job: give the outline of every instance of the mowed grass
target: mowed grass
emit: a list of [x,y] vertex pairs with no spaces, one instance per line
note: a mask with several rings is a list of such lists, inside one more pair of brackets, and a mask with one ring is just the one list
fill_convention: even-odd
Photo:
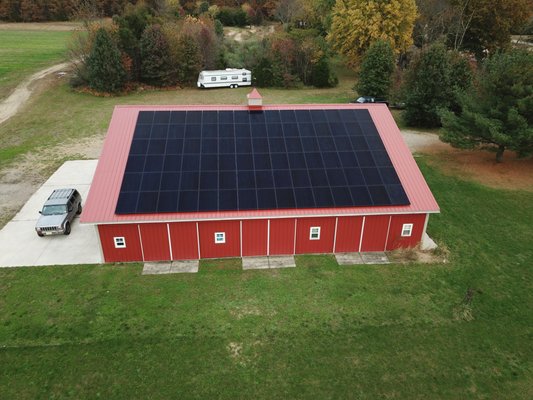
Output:
[[0,30],[0,100],[7,97],[14,87],[26,78],[32,73],[65,60],[66,54],[67,43],[73,32],[63,31],[46,31]]
[[[141,265],[82,266],[0,270],[0,392],[5,399],[61,398],[166,399],[170,398],[267,399],[291,398],[312,399],[428,399],[531,399],[533,394],[532,312],[533,193],[495,190],[441,174],[420,159],[421,167],[442,208],[442,214],[430,218],[429,233],[451,252],[448,263],[436,265],[396,265],[339,267],[331,256],[298,256],[296,270],[242,271],[238,260],[204,261],[197,275],[141,276]],[[468,308],[462,301],[468,288],[474,289],[474,299]]]

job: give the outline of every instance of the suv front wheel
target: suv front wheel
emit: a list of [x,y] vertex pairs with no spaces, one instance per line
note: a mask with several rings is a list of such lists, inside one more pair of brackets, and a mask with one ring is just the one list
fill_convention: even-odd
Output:
[[71,232],[71,227],[70,222],[67,221],[65,225],[64,234],[65,235],[69,235]]

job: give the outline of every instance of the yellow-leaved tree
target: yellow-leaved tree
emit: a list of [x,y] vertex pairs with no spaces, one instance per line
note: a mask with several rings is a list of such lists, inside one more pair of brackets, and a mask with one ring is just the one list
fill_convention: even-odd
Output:
[[366,51],[372,43],[378,40],[388,41],[396,54],[406,50],[413,43],[412,34],[417,14],[415,0],[337,0],[333,9],[332,22],[328,38],[334,49],[345,56],[349,65],[353,66],[357,65]]

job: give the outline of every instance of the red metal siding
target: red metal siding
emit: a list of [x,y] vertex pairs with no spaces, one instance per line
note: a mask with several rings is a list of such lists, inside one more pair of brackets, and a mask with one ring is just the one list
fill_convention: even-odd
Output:
[[281,255],[294,254],[294,239],[295,219],[272,219],[270,222],[270,236],[269,243],[270,247],[269,251],[269,255]]
[[267,255],[268,225],[268,220],[242,220],[242,256],[263,256]]
[[338,217],[335,252],[358,252],[359,250],[360,241],[363,217]]
[[[105,262],[120,262],[143,261],[141,247],[138,232],[138,228],[136,224],[117,224],[115,225],[98,225],[98,229],[103,253]],[[125,237],[126,248],[115,248],[114,237]]]
[[[208,222],[199,222],[200,248],[200,254],[201,258],[240,257],[240,221],[208,221]],[[215,244],[215,232],[225,232],[225,243]]]
[[[296,254],[325,253],[333,253],[333,247],[335,227],[335,217],[331,217],[329,218],[301,218],[297,220],[296,249]],[[310,240],[310,227],[320,227],[320,240]]]
[[381,215],[379,216],[366,216],[365,218],[363,230],[363,236],[361,250],[362,252],[383,251],[385,250],[387,236],[387,232],[390,216],[386,215]]
[[198,259],[198,242],[196,226],[196,222],[186,222],[182,223],[170,223],[169,225],[171,238],[172,252],[172,256],[174,260],[194,259]]
[[167,223],[151,223],[149,224],[139,224],[141,234],[141,238],[145,261],[165,261],[171,259],[170,255],[169,240],[168,238]]
[[[398,248],[415,247],[420,241],[422,237],[426,214],[414,214],[412,215],[394,215],[392,218],[389,230],[389,235],[387,243],[387,250],[393,250]],[[410,224],[413,223],[413,229],[410,237],[402,237],[401,235],[403,224]]]

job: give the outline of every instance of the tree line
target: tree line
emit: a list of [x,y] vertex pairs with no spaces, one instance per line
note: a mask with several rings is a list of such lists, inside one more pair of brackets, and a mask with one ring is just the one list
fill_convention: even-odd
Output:
[[11,22],[31,22],[62,21],[84,17],[89,13],[96,17],[110,17],[121,14],[128,4],[143,3],[157,11],[172,9],[176,10],[180,13],[193,14],[199,14],[211,7],[217,7],[221,12],[221,18],[229,25],[243,25],[248,22],[259,23],[265,18],[271,17],[279,2],[274,0],[255,0],[251,1],[231,0],[194,1],[186,0],[0,0],[0,20]]
[[533,4],[532,0],[391,0],[376,2],[361,0],[337,0],[333,8],[331,23],[327,38],[335,50],[344,56],[347,61],[358,73],[358,81],[354,88],[358,95],[385,97],[403,106],[405,110],[402,115],[406,125],[427,128],[441,127],[441,140],[460,148],[481,148],[496,152],[496,160],[501,163],[505,150],[514,150],[521,156],[533,154],[533,53],[528,49],[517,49],[511,42],[511,35],[527,31],[532,25]]
[[87,86],[95,91],[116,93],[126,91],[140,83],[157,87],[174,86],[193,86],[200,71],[204,69],[247,68],[252,70],[255,86],[291,87],[303,84],[324,87],[337,85],[337,79],[330,66],[331,53],[325,39],[314,29],[295,29],[288,32],[279,32],[264,39],[240,44],[232,41],[224,41],[222,24],[207,11],[196,17],[188,14],[178,18],[173,14],[157,12],[143,2],[136,5],[128,5],[122,15],[115,15],[111,21],[95,21],[87,24],[87,32],[77,32],[70,48],[71,58],[76,64],[75,74],[71,82],[73,86]]

